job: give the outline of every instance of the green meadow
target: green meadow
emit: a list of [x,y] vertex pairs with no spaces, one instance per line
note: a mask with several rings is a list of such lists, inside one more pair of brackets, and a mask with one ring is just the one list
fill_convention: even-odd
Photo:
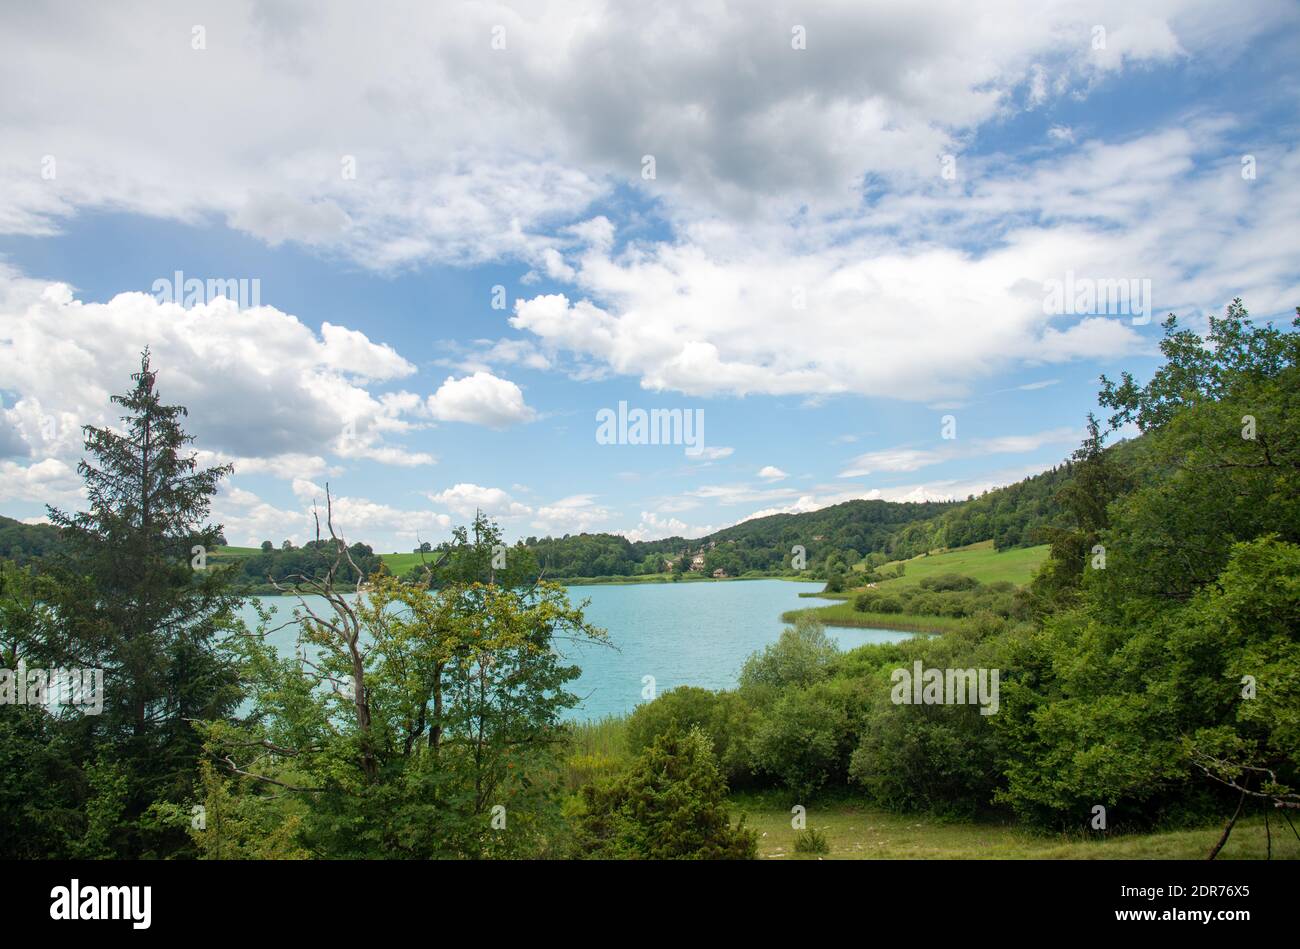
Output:
[[[983,584],[1007,582],[1020,586],[1028,582],[1048,553],[1048,545],[999,551],[994,549],[991,540],[964,547],[888,563],[879,568],[880,573],[890,573],[901,563],[906,566],[903,577],[882,580],[875,585],[876,590],[886,592],[916,588],[926,578],[949,574],[959,574],[976,579]],[[827,625],[939,633],[953,630],[960,626],[963,619],[945,616],[877,613],[856,611],[852,600],[867,587],[859,585],[838,594],[806,593],[800,595],[839,601],[830,605],[786,612],[781,619],[791,623],[799,614],[809,614]]]

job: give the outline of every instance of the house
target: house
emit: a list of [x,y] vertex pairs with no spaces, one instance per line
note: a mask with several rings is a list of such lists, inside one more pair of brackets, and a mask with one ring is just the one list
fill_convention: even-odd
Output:
[[691,570],[703,570],[705,563],[705,557],[703,553],[698,553],[691,559]]
[[713,570],[712,576],[715,578],[725,578],[727,575],[725,569],[720,568]]

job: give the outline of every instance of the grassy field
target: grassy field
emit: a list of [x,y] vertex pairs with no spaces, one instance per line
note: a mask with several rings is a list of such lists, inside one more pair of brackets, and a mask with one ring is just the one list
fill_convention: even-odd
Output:
[[[948,573],[955,573],[974,578],[985,584],[1006,581],[1019,585],[1026,583],[1046,557],[1049,549],[1047,545],[1024,548],[1015,548],[999,552],[994,549],[991,540],[972,545],[905,561],[907,573],[901,578],[885,581],[877,586],[898,589],[917,586],[922,579]],[[884,570],[892,569],[887,565]]]
[[[925,578],[951,573],[972,577],[984,584],[1005,581],[1020,585],[1026,584],[1047,555],[1048,545],[999,551],[994,550],[991,540],[969,546],[906,560],[905,576],[878,582],[875,589],[881,592],[914,588]],[[842,601],[830,605],[786,612],[781,619],[792,623],[798,614],[810,613],[827,625],[927,632],[946,632],[960,624],[962,620],[941,616],[857,612],[853,607],[853,599],[866,587],[858,586],[839,594],[801,593],[801,596],[825,598]],[[893,563],[880,568],[883,573],[894,569]]]
[[[394,575],[400,577],[421,563],[422,554],[413,552],[393,553],[381,554],[380,558]],[[423,554],[424,562],[431,564],[436,562],[437,554]]]
[[[824,833],[831,849],[824,859],[1203,859],[1220,836],[1221,826],[1107,837],[1088,834],[1046,836],[1030,834],[1010,824],[941,821],[933,817],[896,814],[845,803],[809,807],[806,817],[807,825]],[[793,853],[796,831],[792,829],[790,808],[774,806],[763,799],[736,795],[731,799],[735,817],[744,812],[747,825],[759,832],[759,856],[764,859],[818,859],[817,855]],[[1239,821],[1218,859],[1263,859],[1266,854],[1266,835],[1263,819],[1253,817]],[[1273,859],[1300,859],[1300,843],[1285,822],[1273,820]]]

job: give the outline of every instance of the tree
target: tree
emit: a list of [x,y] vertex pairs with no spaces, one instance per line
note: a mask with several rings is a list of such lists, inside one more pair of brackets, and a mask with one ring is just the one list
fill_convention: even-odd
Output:
[[260,544],[260,549],[265,553],[269,553],[273,551],[274,547],[273,543],[269,540],[265,540]]
[[790,686],[808,686],[825,678],[840,654],[839,647],[826,633],[823,625],[811,616],[799,615],[793,626],[785,628],[776,643],[766,646],[763,651],[752,654],[745,662],[740,672],[739,681],[742,690],[758,693],[768,690],[780,690]]
[[[299,576],[288,591],[300,598],[301,632],[297,656],[278,655],[260,632],[240,638],[245,676],[250,685],[254,713],[237,728],[218,721],[204,728],[210,751],[228,772],[246,782],[239,794],[254,794],[249,785],[265,785],[287,793],[301,816],[301,845],[330,856],[427,858],[541,855],[556,836],[560,815],[559,757],[567,741],[559,716],[579,700],[564,687],[580,673],[559,655],[567,639],[603,643],[604,632],[589,625],[557,584],[519,580],[531,567],[522,553],[514,565],[500,566],[499,528],[480,515],[470,530],[458,528],[419,584],[380,574],[361,575],[362,596],[354,599],[334,588],[334,578],[356,568],[351,549],[334,531],[327,485],[325,522],[335,563],[323,576]],[[241,811],[257,827],[265,820]]]
[[604,859],[753,859],[756,855],[756,834],[745,827],[743,816],[733,829],[726,805],[727,788],[714,757],[709,737],[696,726],[684,732],[674,724],[639,755],[626,773],[582,787],[581,806],[575,821],[575,856]]
[[206,523],[210,501],[231,466],[201,469],[187,447],[194,439],[180,427],[186,408],[162,403],[146,349],[131,392],[111,399],[124,409],[122,434],[107,428],[85,427],[85,449],[90,457],[78,466],[86,487],[88,510],[72,514],[50,507],[50,520],[62,530],[63,545],[53,567],[59,582],[53,598],[61,632],[52,652],[62,666],[104,669],[106,698],[103,716],[73,723],[82,738],[82,765],[89,768],[93,758],[105,754],[123,774],[122,831],[111,847],[118,855],[137,855],[148,849],[135,822],[153,800],[181,800],[192,786],[200,748],[190,720],[225,718],[240,700],[234,670],[221,651],[220,637],[231,624],[238,596],[232,585],[230,568],[208,568],[204,558],[218,543],[221,526]]
[[[1017,640],[1004,666],[1020,670],[1004,687],[1002,709],[993,724],[1004,735],[1006,787],[998,795],[1036,823],[1072,826],[1096,803],[1124,814],[1129,826],[1228,811],[1253,800],[1294,806],[1300,778],[1294,710],[1300,690],[1295,678],[1300,510],[1300,335],[1251,326],[1238,300],[1204,339],[1166,320],[1165,363],[1143,387],[1126,374],[1118,387],[1103,379],[1101,403],[1115,409],[1112,426],[1135,422],[1145,433],[1136,443],[1099,452],[1097,424],[1075,468],[1079,482],[1071,501],[1085,541],[1094,538],[1105,559],[1083,573],[1072,596],[1054,599],[1035,634]],[[1103,468],[1120,449],[1127,449],[1123,482],[1112,481]]]

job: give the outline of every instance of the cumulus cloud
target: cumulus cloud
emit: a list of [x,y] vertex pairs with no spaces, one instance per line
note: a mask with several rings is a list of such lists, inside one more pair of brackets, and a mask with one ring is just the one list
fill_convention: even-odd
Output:
[[438,420],[474,423],[496,428],[503,428],[515,423],[528,422],[536,417],[535,411],[526,404],[521,389],[514,383],[485,371],[478,371],[459,379],[450,376],[427,401],[427,408],[431,416]]
[[80,425],[117,423],[109,395],[122,391],[139,367],[141,351],[149,346],[163,399],[189,407],[188,428],[211,459],[232,461],[248,472],[265,471],[283,476],[313,476],[325,468],[322,452],[401,465],[432,463],[433,457],[386,442],[385,433],[405,431],[412,424],[403,417],[420,410],[420,397],[409,394],[372,395],[366,385],[374,380],[391,381],[412,374],[416,368],[389,346],[373,342],[362,333],[325,322],[318,334],[296,317],[268,305],[244,309],[222,296],[186,309],[142,293],[122,293],[103,304],[78,301],[66,285],[10,280],[11,271],[0,270],[0,284],[5,291],[0,309],[0,377],[20,398],[3,416],[21,432],[30,452],[75,460],[81,450]]
[[[1300,240],[1286,222],[1300,212],[1300,195],[1289,183],[1300,170],[1300,149],[1276,154],[1278,175],[1243,186],[1237,156],[1228,154],[1230,123],[1206,118],[1187,128],[1165,129],[1116,143],[1091,142],[1084,148],[1031,162],[988,164],[963,191],[952,192],[935,185],[887,194],[850,230],[844,227],[762,228],[732,219],[686,230],[686,239],[613,250],[583,249],[574,255],[576,292],[542,294],[516,301],[511,324],[550,354],[567,354],[637,378],[646,388],[705,396],[862,394],[931,402],[961,399],[976,382],[1022,366],[1120,357],[1150,350],[1148,326],[1169,310],[1186,316],[1217,307],[1242,289],[1242,273],[1250,274],[1250,295],[1262,313],[1283,313],[1295,288],[1293,268]],[[1149,313],[1056,313],[1047,304],[1046,284],[1072,273],[1084,278],[1147,281]],[[1252,239],[1257,232],[1275,235],[1265,246]],[[1212,238],[1196,221],[1215,220]]]
[[537,508],[530,523],[532,527],[544,534],[555,536],[589,532],[601,526],[607,529],[614,512],[597,502],[594,494],[578,494],[563,498]]
[[472,517],[476,511],[481,511],[489,517],[504,517],[524,515],[532,512],[531,508],[514,500],[507,492],[499,488],[486,487],[470,483],[459,483],[440,492],[428,494],[428,498],[436,505],[447,508],[464,517]]
[[699,525],[693,526],[675,517],[666,517],[652,511],[641,511],[640,520],[635,528],[615,532],[621,534],[633,542],[659,540],[670,537],[681,537],[687,539],[698,538],[712,533],[722,528],[712,525]]

